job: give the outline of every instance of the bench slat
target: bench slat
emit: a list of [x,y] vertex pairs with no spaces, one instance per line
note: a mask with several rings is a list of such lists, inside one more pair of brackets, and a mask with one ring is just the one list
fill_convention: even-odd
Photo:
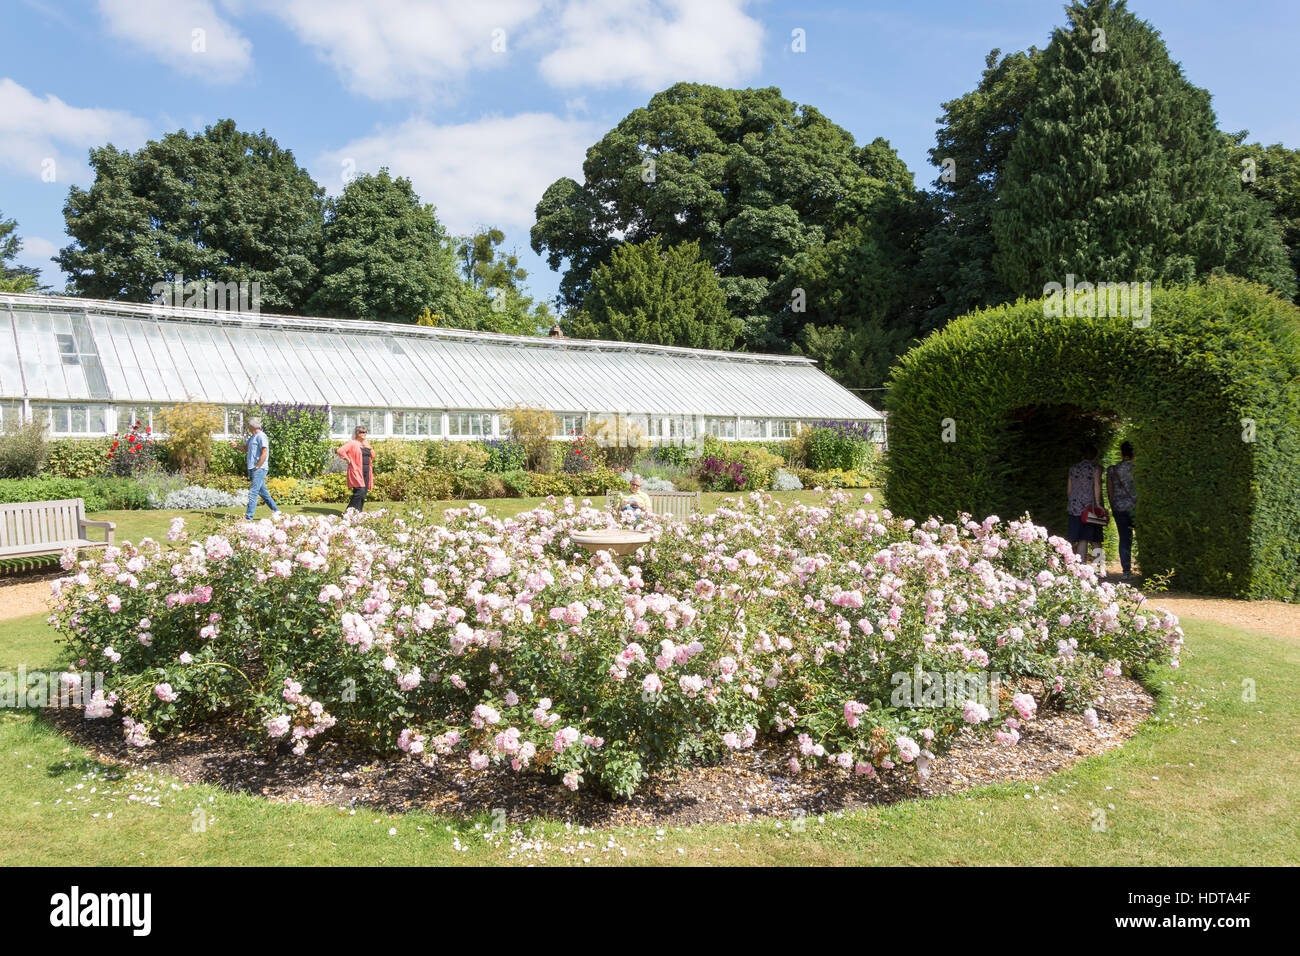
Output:
[[[23,502],[0,505],[0,558],[23,557],[60,553],[69,546],[81,549],[106,547],[108,541],[93,541],[84,536],[82,523],[85,515],[84,499],[63,499],[44,502]],[[111,538],[112,531],[108,531],[107,537]]]

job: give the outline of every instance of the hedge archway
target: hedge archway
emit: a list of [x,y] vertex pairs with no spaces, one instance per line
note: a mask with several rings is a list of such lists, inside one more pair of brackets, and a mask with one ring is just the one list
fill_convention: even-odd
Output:
[[[894,368],[889,403],[888,503],[895,512],[911,517],[1000,514],[1005,519],[1027,512],[1055,533],[1064,533],[1066,472],[1090,439],[1108,449],[1123,429],[1137,446],[1139,560],[1145,575],[1174,571],[1171,588],[1227,596],[1300,600],[1300,310],[1258,285],[1234,279],[1212,279],[1203,283],[1153,290],[1149,326],[1128,316],[1088,316],[1089,301],[1076,293],[1074,316],[1049,316],[1043,299],[990,308],[956,320],[909,351]],[[1094,310],[1105,313],[1115,304],[1102,301]]]

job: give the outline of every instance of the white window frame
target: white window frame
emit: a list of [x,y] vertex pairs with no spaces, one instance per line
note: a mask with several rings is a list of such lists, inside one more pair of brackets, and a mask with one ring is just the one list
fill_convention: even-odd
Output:
[[717,439],[727,441],[736,440],[737,424],[737,417],[714,417],[706,417],[705,424],[706,434]]
[[[442,434],[443,415],[442,411],[433,411],[417,409],[396,409],[391,412],[392,424],[390,437],[413,439],[441,438]],[[422,432],[418,430],[418,424],[422,421],[426,424],[426,430]],[[417,425],[417,430],[411,431],[408,427],[413,420]]]
[[[369,436],[378,437],[387,437],[387,412],[383,409],[348,407],[346,408],[330,408],[329,434],[331,438],[350,439],[356,426],[364,422]],[[337,427],[341,421],[342,428]]]
[[[101,437],[111,434],[108,429],[109,415],[109,406],[98,403],[69,402],[43,403],[33,406],[33,420],[42,420],[52,437],[85,437],[92,436]],[[82,430],[71,430],[73,409],[85,409],[86,428]],[[68,428],[57,428],[57,412],[65,411]],[[96,410],[101,417],[101,429],[95,430],[89,428]],[[43,418],[38,418],[38,409]]]
[[559,416],[560,429],[557,437],[561,439],[570,439],[586,434],[587,415],[583,413],[566,413]]
[[[489,412],[462,410],[447,411],[447,429],[444,437],[453,440],[475,441],[495,437],[495,416]],[[482,431],[474,432],[473,424],[478,424]]]

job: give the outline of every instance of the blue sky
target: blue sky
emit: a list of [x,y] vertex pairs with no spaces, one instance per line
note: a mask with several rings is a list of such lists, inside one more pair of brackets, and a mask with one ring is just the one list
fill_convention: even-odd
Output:
[[[862,142],[888,138],[922,183],[935,178],[927,160],[941,103],[974,87],[988,51],[1042,46],[1065,15],[1059,0],[931,0],[927,2],[787,3],[768,0],[259,0],[0,0],[0,33],[7,41],[0,77],[0,211],[18,221],[26,246],[20,262],[44,268],[44,280],[61,290],[63,278],[48,257],[66,241],[61,210],[71,184],[87,186],[86,151],[105,142],[132,149],[179,127],[192,131],[229,116],[243,129],[266,129],[332,193],[343,187],[345,170],[372,171],[383,165],[409,178],[454,233],[485,223],[503,228],[528,269],[534,294],[553,295],[560,278],[527,248],[533,208],[545,186],[563,174],[580,180],[583,151],[654,92],[682,79],[731,86],[778,86],[789,99],[815,106]],[[1193,82],[1210,90],[1222,129],[1249,129],[1254,140],[1300,147],[1300,91],[1294,44],[1300,39],[1300,4],[1292,0],[1130,0],[1130,8],[1154,24]],[[806,53],[790,49],[795,29],[805,31]]]

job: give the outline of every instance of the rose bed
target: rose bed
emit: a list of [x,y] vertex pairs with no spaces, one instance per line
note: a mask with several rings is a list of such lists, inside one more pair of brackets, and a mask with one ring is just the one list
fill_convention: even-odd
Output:
[[364,761],[393,756],[431,800],[440,792],[474,791],[474,779],[558,777],[569,791],[593,786],[601,797],[670,792],[727,767],[737,775],[757,760],[773,787],[820,776],[861,793],[926,787],[936,756],[957,743],[1024,754],[1034,722],[1059,713],[1090,734],[1104,733],[1108,683],[1177,661],[1183,635],[1173,615],[1152,611],[1138,591],[1103,581],[1062,542],[1027,520],[913,524],[838,492],[818,504],[787,507],[756,493],[682,525],[653,521],[638,563],[621,568],[606,551],[588,555],[569,533],[615,522],[587,502],[558,501],[503,521],[474,506],[431,518],[375,513],[240,521],[193,541],[178,518],[166,544],[147,540],[80,562],[67,554],[52,619],[68,644],[69,688],[102,670],[105,684],[84,706],[87,720],[111,721],[146,760],[168,741],[222,737],[230,752],[249,750],[277,768],[298,756]]

